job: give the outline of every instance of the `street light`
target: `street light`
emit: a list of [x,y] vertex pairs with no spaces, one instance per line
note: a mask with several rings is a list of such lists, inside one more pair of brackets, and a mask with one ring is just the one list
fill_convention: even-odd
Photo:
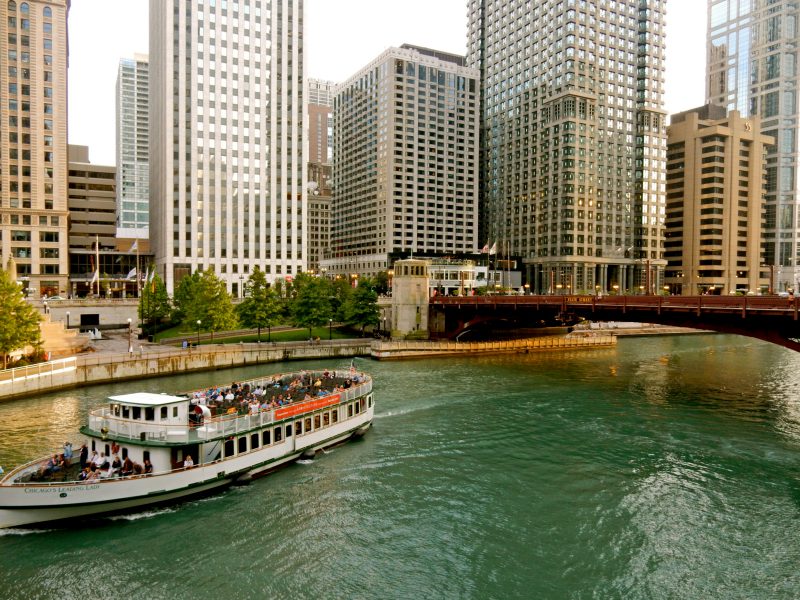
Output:
[[329,318],[329,341],[333,340],[332,339],[332,319]]
[[69,329],[70,325],[70,312],[68,311],[66,311],[66,328]]
[[197,345],[199,348],[200,342],[200,336],[201,320],[197,320],[196,322],[197,326]]
[[128,325],[128,351],[131,355],[133,353],[132,338],[132,319],[128,317],[127,321]]

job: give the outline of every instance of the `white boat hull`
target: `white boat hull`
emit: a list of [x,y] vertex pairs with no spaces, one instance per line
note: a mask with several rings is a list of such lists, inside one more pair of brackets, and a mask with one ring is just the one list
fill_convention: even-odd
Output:
[[88,517],[134,510],[207,493],[241,479],[248,479],[272,470],[295,460],[303,454],[341,443],[369,425],[373,416],[374,406],[360,415],[327,429],[297,438],[293,437],[271,446],[208,464],[159,474],[105,480],[89,484],[81,482],[8,484],[0,485],[0,528],[15,527]]

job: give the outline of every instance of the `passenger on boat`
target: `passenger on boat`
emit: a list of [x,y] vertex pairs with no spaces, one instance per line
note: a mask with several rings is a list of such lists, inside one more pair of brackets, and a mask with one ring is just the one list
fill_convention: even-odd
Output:
[[91,454],[88,459],[87,464],[87,465],[91,466],[95,466],[99,463],[99,458],[98,454],[96,450],[92,450]]
[[54,454],[48,460],[40,469],[39,474],[42,476],[48,475],[61,470],[63,465],[59,460],[58,455]]
[[64,451],[63,454],[64,458],[65,466],[69,466],[73,457],[73,449],[72,444],[68,441],[66,441],[63,446]]
[[153,466],[150,461],[149,459],[145,459],[143,468],[144,472],[145,475],[152,474],[153,472]]
[[194,465],[193,459],[192,459],[191,455],[187,455],[182,466],[186,469],[192,468]]
[[134,464],[129,457],[125,457],[127,458],[123,461],[120,473],[123,477],[125,476],[129,476],[134,474]]
[[81,470],[88,466],[88,448],[84,442],[80,448],[79,457]]

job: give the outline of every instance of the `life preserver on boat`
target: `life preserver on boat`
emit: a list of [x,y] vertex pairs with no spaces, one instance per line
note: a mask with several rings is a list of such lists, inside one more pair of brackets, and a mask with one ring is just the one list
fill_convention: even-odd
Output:
[[102,439],[105,440],[107,439],[107,435],[109,431],[108,427],[102,427],[100,431],[102,436]]

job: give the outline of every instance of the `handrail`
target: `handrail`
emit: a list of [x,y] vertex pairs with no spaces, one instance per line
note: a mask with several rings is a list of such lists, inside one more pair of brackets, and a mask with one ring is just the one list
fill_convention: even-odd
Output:
[[67,370],[71,370],[77,367],[77,361],[76,357],[69,357],[20,367],[15,367],[10,369],[0,370],[0,383],[5,383],[25,379],[53,374]]

